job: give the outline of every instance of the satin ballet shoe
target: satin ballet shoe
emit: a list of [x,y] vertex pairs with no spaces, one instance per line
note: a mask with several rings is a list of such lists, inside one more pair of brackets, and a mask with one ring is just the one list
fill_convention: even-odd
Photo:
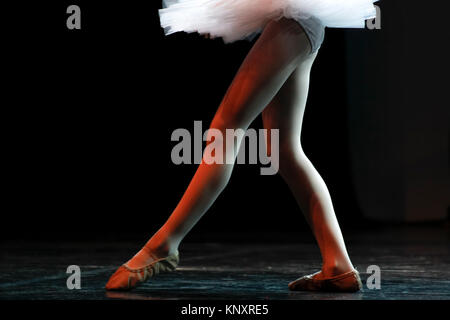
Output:
[[116,272],[109,279],[105,287],[106,290],[130,290],[136,287],[150,278],[162,272],[171,272],[175,270],[179,263],[179,254],[177,250],[175,253],[170,255],[165,258],[158,258],[152,255],[155,260],[149,264],[141,268],[135,269],[129,267],[125,264],[118,268]]
[[336,292],[356,292],[362,289],[362,283],[359,274],[358,270],[354,270],[335,276],[329,278],[321,279],[315,279],[314,276],[319,273],[304,276],[288,284],[288,286],[291,291],[313,291]]

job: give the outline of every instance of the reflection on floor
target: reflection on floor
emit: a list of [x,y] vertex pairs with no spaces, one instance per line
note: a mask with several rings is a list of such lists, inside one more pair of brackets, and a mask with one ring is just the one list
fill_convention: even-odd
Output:
[[[176,272],[169,274],[161,274],[137,289],[128,293],[106,292],[103,288],[110,275],[140,247],[141,243],[130,242],[104,243],[95,242],[89,243],[17,243],[5,242],[1,244],[0,289],[0,299],[152,299],[353,299],[450,299],[450,273],[449,236],[447,227],[392,227],[375,230],[362,230],[347,234],[347,244],[354,264],[361,273],[364,286],[363,292],[352,294],[342,294],[299,292],[290,292],[287,288],[287,283],[302,275],[314,272],[320,268],[320,256],[315,243],[299,241],[266,244],[262,243],[184,243],[180,248],[180,265]],[[78,265],[82,269],[81,290],[68,290],[66,284],[67,277],[66,270],[69,265]],[[369,276],[366,269],[370,265],[378,265],[381,269],[381,290],[369,290],[365,282]]]

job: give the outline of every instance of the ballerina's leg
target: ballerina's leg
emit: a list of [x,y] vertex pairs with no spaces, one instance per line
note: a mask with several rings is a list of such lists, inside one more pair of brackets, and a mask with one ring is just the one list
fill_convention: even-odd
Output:
[[[353,267],[348,255],[344,241],[334,210],[330,194],[324,181],[305,154],[301,145],[301,130],[308,92],[310,71],[316,54],[304,60],[292,74],[269,105],[263,112],[263,122],[266,129],[278,129],[280,142],[279,150],[280,156],[279,172],[287,183],[296,199],[307,221],[311,228],[320,248],[323,261],[322,272],[315,277],[330,277],[350,271]],[[271,150],[269,145],[267,150]],[[270,133],[266,136],[271,137]]]
[[[246,129],[255,118],[266,107],[299,64],[311,55],[311,50],[309,42],[302,28],[293,20],[283,18],[269,23],[246,57],[226,93],[215,115],[210,127],[219,130],[224,133],[226,129]],[[166,222],[153,236],[139,253],[128,262],[129,267],[139,267],[148,263],[150,258],[150,252],[158,256],[165,256],[170,253],[176,251],[181,241],[214,202],[228,182],[233,168],[233,164],[207,164],[203,162],[198,168],[182,198]],[[236,142],[237,149],[241,141]]]

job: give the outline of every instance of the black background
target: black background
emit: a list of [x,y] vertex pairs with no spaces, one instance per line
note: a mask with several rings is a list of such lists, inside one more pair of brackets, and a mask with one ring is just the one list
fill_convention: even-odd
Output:
[[[165,37],[158,18],[159,1],[56,1],[30,4],[21,2],[13,9],[3,11],[13,18],[8,27],[6,51],[7,83],[3,86],[7,99],[4,118],[5,202],[1,238],[6,239],[62,239],[81,240],[95,238],[127,239],[132,238],[146,239],[161,226],[176,205],[195,171],[195,166],[176,166],[170,162],[170,153],[174,143],[170,141],[171,132],[178,128],[193,129],[194,120],[202,120],[206,130],[227,87],[252,44],[246,40],[224,46],[220,39],[206,40],[195,34],[177,34]],[[365,223],[355,200],[349,165],[347,109],[347,88],[344,79],[346,64],[345,37],[352,32],[364,32],[366,39],[382,36],[387,29],[373,31],[328,29],[324,43],[312,71],[309,99],[305,117],[302,141],[306,152],[327,183],[333,198],[337,215],[344,229]],[[248,234],[255,233],[308,231],[307,225],[290,192],[280,176],[260,176],[258,166],[240,165],[235,168],[230,184],[211,209],[186,239],[209,239],[211,233]],[[76,3],[81,7],[82,30],[66,29],[66,7]],[[260,128],[262,121],[258,118],[251,127]]]

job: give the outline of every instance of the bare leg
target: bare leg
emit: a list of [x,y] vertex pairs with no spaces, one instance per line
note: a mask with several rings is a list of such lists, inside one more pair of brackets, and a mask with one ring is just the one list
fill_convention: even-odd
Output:
[[[241,128],[245,130],[255,118],[271,101],[284,83],[300,63],[310,55],[310,45],[307,38],[302,29],[295,21],[286,19],[269,23],[256,43],[244,61],[227,92],[210,126],[224,133],[226,129],[234,129]],[[209,164],[202,163],[198,168],[183,197],[165,224],[157,231],[140,252],[133,257],[127,264],[132,268],[140,267],[151,261],[150,252],[159,257],[163,257],[177,250],[180,243],[185,236],[213,203],[227,184],[233,168],[230,164]],[[238,148],[241,141],[237,141]]]
[[[316,55],[312,55],[303,61],[292,74],[269,105],[263,112],[263,122],[266,129],[279,129],[280,139],[280,172],[292,191],[314,234],[320,248],[323,260],[322,272],[316,275],[315,278],[329,277],[344,273],[354,269],[347,253],[339,225],[335,215],[330,195],[323,180],[304,153],[300,141],[302,123],[308,92],[310,70]],[[266,150],[271,150],[269,146]]]

